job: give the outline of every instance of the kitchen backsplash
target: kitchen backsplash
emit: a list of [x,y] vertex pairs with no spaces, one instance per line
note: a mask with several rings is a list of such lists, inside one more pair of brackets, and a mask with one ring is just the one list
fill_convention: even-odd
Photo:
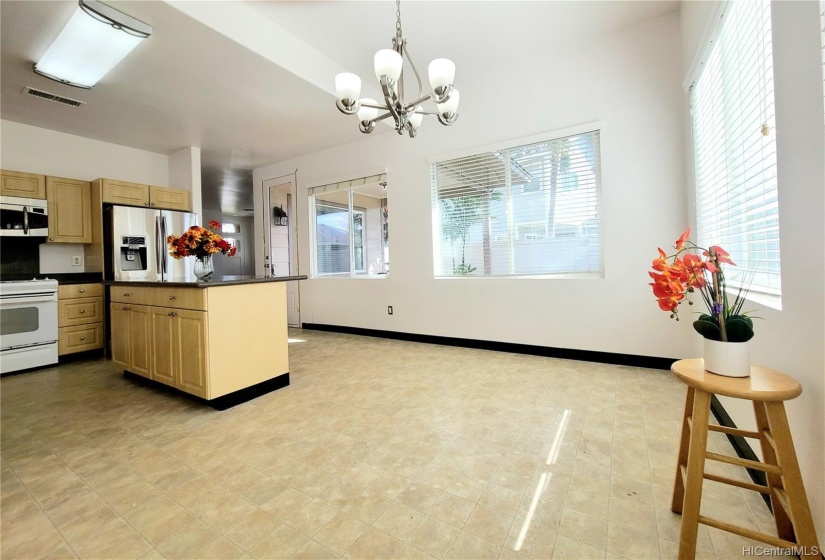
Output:
[[0,237],[0,278],[23,275],[33,277],[39,274],[39,246],[44,238],[14,237]]
[[[53,243],[49,244],[44,243],[39,246],[39,271],[41,274],[60,273],[81,273],[85,271],[84,264],[84,246],[80,244]],[[79,264],[75,264],[75,259],[79,259]]]

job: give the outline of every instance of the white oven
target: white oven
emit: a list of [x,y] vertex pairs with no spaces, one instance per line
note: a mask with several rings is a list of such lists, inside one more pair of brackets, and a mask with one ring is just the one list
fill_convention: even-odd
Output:
[[0,282],[0,374],[57,363],[58,355],[57,341],[58,333],[57,281],[53,280],[22,281]]

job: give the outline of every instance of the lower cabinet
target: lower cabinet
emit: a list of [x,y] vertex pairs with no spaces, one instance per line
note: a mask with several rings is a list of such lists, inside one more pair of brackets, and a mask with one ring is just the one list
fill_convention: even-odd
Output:
[[206,364],[206,312],[158,307],[151,307],[151,338],[152,358],[149,378],[178,388],[191,394],[203,397],[207,397]]
[[150,377],[150,310],[148,306],[114,303],[110,304],[111,338],[111,349],[112,361],[116,364],[133,373],[147,377]]
[[98,284],[66,284],[58,286],[58,352],[59,356],[86,351],[104,348],[104,303],[102,286]]

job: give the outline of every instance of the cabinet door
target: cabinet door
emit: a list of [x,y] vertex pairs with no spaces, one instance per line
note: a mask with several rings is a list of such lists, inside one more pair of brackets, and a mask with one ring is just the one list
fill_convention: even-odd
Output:
[[129,304],[113,303],[110,306],[110,317],[111,335],[110,350],[112,362],[125,370],[129,370],[129,355],[131,334],[130,331],[130,308]]
[[46,190],[49,209],[49,242],[76,243],[92,243],[91,197],[91,183],[84,181],[51,177],[46,177]]
[[42,199],[46,199],[46,185],[45,176],[28,173],[1,170],[0,175],[0,195],[24,198]]
[[146,306],[133,305],[129,306],[129,338],[128,342],[129,346],[129,368],[126,368],[133,373],[146,377],[150,377],[150,351],[151,333],[150,308]]
[[177,377],[178,387],[182,390],[203,398],[208,398],[207,375],[207,365],[206,312],[183,310],[173,310],[176,315],[178,336],[176,338],[177,346],[175,350],[175,354],[178,366]]
[[181,189],[166,188],[150,186],[150,205],[159,209],[168,209],[186,211],[190,211],[189,192]]
[[152,379],[171,386],[176,386],[175,365],[175,350],[177,334],[177,318],[170,309],[154,307],[151,310],[151,345],[152,349],[150,375]]
[[145,185],[108,179],[102,179],[102,202],[109,203],[136,206],[149,206],[149,186]]

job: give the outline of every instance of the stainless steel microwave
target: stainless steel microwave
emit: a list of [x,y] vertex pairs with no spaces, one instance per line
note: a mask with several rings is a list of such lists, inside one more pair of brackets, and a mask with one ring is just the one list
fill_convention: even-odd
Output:
[[11,236],[46,237],[48,233],[48,210],[46,200],[21,198],[16,197],[0,196],[0,236]]

